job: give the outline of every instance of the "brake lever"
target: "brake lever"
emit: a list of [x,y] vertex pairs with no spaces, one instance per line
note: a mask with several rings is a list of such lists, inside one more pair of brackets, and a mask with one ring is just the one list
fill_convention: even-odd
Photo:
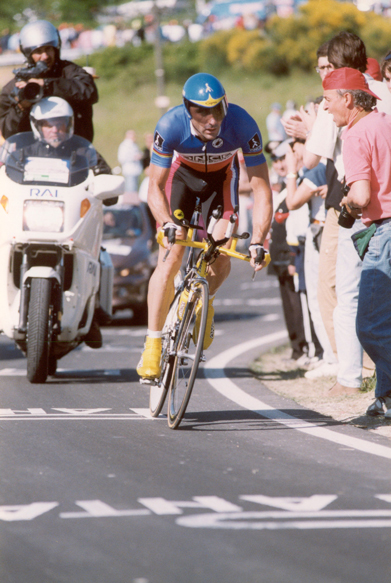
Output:
[[163,258],[164,263],[169,254],[172,248],[175,243],[176,238],[175,236],[176,232],[176,228],[171,227],[167,229],[166,229],[164,233],[167,238],[168,242],[169,245],[165,254]]
[[[257,255],[255,259],[254,258],[254,263],[258,265],[262,263],[264,261],[266,254],[266,252],[264,248],[263,247],[259,247],[257,250]],[[254,281],[257,272],[254,268],[254,271],[252,277],[252,281]]]

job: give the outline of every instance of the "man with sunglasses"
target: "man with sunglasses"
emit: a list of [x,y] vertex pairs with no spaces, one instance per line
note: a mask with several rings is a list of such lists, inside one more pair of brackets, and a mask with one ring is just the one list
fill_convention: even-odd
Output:
[[[224,236],[230,215],[238,209],[238,192],[239,170],[237,151],[242,150],[254,196],[253,229],[250,250],[252,267],[257,270],[263,267],[254,263],[258,250],[262,247],[270,226],[272,215],[272,201],[267,164],[263,153],[262,136],[254,119],[238,105],[228,104],[224,88],[218,79],[211,74],[199,73],[189,78],[183,87],[183,103],[167,112],[159,121],[155,130],[150,172],[148,203],[158,225],[166,231],[170,227],[175,229],[177,239],[186,239],[186,232],[182,220],[191,221],[197,198],[201,200],[206,223],[210,212],[221,204],[223,213],[215,228],[214,237],[218,240]],[[174,279],[182,263],[184,247],[174,245],[167,259],[163,262],[165,251],[161,248],[157,267],[150,281],[148,297],[148,329],[145,348],[137,369],[138,374],[145,379],[154,379],[160,377],[161,333],[174,291]],[[213,341],[213,296],[230,273],[230,260],[221,254],[209,268],[208,277],[211,295],[204,344],[205,350]]]

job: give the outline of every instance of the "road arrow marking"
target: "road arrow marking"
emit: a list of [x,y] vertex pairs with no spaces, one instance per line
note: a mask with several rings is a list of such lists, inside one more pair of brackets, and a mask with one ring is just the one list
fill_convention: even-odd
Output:
[[58,502],[36,502],[31,504],[0,506],[0,520],[7,522],[20,521],[29,521],[45,513],[58,506]]

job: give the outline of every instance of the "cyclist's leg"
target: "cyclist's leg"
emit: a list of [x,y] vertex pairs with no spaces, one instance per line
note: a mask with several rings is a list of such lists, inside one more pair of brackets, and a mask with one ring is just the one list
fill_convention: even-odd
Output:
[[174,245],[163,263],[163,258],[166,253],[166,249],[162,248],[159,249],[159,256],[157,266],[150,279],[148,293],[148,329],[152,331],[161,331],[163,327],[168,311],[174,295],[174,283],[175,277],[181,266],[185,248],[178,245]]
[[148,296],[148,331],[143,354],[137,367],[137,371],[140,376],[144,378],[155,379],[160,377],[161,371],[161,350],[162,346],[161,337],[161,332],[172,300],[174,295],[174,280],[177,273],[180,268],[184,251],[184,247],[174,245],[164,263],[163,260],[166,250],[162,248],[159,249],[159,255],[157,267],[152,275],[149,283]]
[[[238,175],[236,171],[236,166],[233,162],[226,172],[224,179],[212,185],[214,192],[213,200],[209,206],[208,216],[220,204],[222,208],[222,217],[216,224],[213,232],[213,236],[215,240],[223,239],[225,235],[229,222],[229,218],[238,206]],[[212,264],[208,266],[207,278],[209,286],[209,301],[207,321],[203,345],[204,350],[208,348],[214,339],[214,310],[213,303],[214,297],[217,291],[230,274],[231,266],[230,258],[220,254]],[[200,305],[196,307],[197,318],[193,336],[195,342],[197,342],[201,313]],[[228,247],[232,244],[229,240],[226,245]]]
[[[230,216],[239,208],[238,186],[239,178],[239,168],[236,156],[226,169],[223,178],[212,183],[212,189],[215,193],[211,204],[209,208],[208,215],[220,204],[222,208],[222,217],[217,223],[214,229],[213,234],[214,239],[217,240],[224,238]],[[208,278],[210,296],[214,296],[217,290],[229,275],[231,266],[229,257],[219,255],[215,262],[209,266],[207,280]],[[230,247],[232,241],[228,241],[225,247]],[[235,227],[235,233],[238,226],[238,220]]]
[[[162,331],[174,294],[174,280],[181,266],[185,248],[174,244],[165,260],[166,250],[160,247],[157,266],[150,279],[148,291],[148,331],[144,350],[137,368],[138,373],[142,378],[153,379],[159,378],[161,374],[161,353],[162,343],[161,339]],[[190,219],[195,205],[195,199],[189,201],[188,190],[185,182],[178,172],[180,168],[174,164],[166,185],[166,193],[170,208],[170,213],[175,223],[180,224],[182,218]]]

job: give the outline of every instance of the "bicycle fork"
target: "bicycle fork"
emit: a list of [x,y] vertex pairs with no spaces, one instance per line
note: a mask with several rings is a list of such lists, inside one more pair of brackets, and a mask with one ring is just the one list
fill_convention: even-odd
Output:
[[[176,356],[181,360],[181,364],[186,366],[188,359],[194,362],[196,358],[196,350],[193,354],[189,352],[193,330],[188,329],[184,340],[179,347],[179,339],[183,338],[182,331],[184,327],[189,326],[189,322],[192,318],[198,303],[201,298],[202,294],[201,290],[192,289],[192,285],[190,285],[189,295],[187,303],[179,324],[178,331],[176,335],[176,340],[170,355]],[[208,300],[209,296],[208,289],[208,281],[204,278],[198,277],[195,283],[198,288],[204,288],[204,292],[205,308],[202,313],[202,319],[206,322],[208,307]],[[201,362],[205,362],[205,357],[202,350],[199,360]],[[201,331],[205,327],[201,321],[200,324]],[[203,342],[203,337],[199,341]]]

